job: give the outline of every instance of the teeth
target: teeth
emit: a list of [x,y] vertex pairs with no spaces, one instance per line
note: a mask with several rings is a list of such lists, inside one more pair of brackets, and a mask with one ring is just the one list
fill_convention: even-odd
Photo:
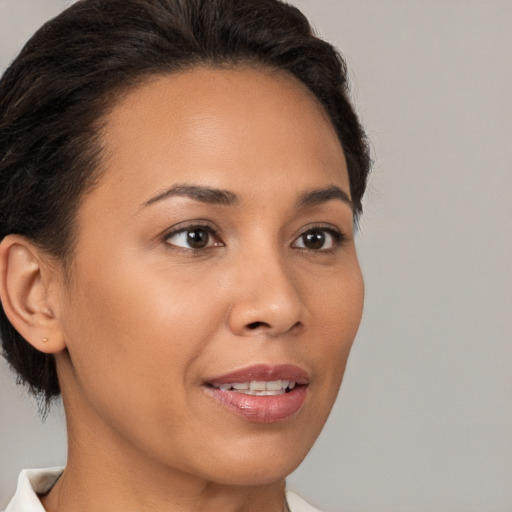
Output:
[[278,390],[283,389],[282,382],[281,380],[276,380],[278,381],[271,381],[266,383],[266,387],[265,389],[269,391],[274,391]]
[[245,390],[249,389],[250,383],[248,382],[244,383],[233,383],[232,385],[233,389],[238,390]]
[[277,380],[273,381],[257,381],[234,383],[228,383],[214,386],[224,391],[233,390],[249,395],[266,396],[278,395],[285,393],[287,389],[290,390],[294,389],[296,385],[295,381],[281,380]]
[[265,391],[266,389],[266,382],[262,381],[251,381],[250,384],[250,389],[253,391]]

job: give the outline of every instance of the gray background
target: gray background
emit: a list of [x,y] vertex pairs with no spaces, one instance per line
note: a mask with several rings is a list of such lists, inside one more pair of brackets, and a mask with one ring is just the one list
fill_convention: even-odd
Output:
[[[353,95],[373,143],[376,163],[365,204],[365,214],[358,243],[367,289],[365,316],[350,361],[341,394],[326,428],[307,460],[290,479],[290,486],[327,511],[360,512],[512,512],[512,155],[512,108],[510,98],[512,87],[512,1],[504,0],[294,0],[310,17],[320,33],[343,51],[353,75]],[[65,438],[62,411],[57,411],[41,426],[34,403],[14,383],[13,377],[2,361],[0,367],[0,508],[10,499],[20,468],[64,464]],[[70,2],[62,0],[0,0],[0,66],[3,70],[35,28]]]

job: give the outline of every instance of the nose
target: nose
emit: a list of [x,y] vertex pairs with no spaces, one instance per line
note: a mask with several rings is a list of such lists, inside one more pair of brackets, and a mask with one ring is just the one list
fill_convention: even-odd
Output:
[[271,257],[267,254],[259,257],[253,257],[243,262],[234,283],[237,289],[236,298],[229,313],[229,326],[232,332],[241,336],[264,335],[275,337],[289,333],[297,334],[305,329],[305,323],[306,311],[298,285],[291,271],[278,256]]

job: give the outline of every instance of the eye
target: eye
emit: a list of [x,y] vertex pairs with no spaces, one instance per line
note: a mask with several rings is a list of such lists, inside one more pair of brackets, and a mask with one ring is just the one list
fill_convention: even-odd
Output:
[[179,229],[167,234],[165,238],[166,243],[170,245],[185,249],[196,250],[206,249],[210,247],[223,246],[223,244],[219,239],[215,231],[210,226],[190,226],[188,227]]
[[304,232],[297,238],[293,244],[293,247],[315,251],[327,251],[333,249],[341,244],[343,237],[342,233],[331,228],[325,228],[315,227]]

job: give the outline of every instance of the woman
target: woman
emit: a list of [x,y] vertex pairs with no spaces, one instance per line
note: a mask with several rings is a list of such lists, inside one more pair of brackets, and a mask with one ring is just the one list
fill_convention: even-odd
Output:
[[314,36],[299,10],[275,0],[81,0],[39,30],[7,71],[0,84],[0,269],[1,325],[4,356],[33,393],[47,403],[62,393],[70,442],[66,470],[23,472],[8,511],[123,510],[309,511],[315,510],[285,488],[285,477],[296,468],[318,437],[335,399],[362,312],[363,284],[354,245],[354,229],[370,166],[364,134],[348,100],[345,65],[332,47]]

